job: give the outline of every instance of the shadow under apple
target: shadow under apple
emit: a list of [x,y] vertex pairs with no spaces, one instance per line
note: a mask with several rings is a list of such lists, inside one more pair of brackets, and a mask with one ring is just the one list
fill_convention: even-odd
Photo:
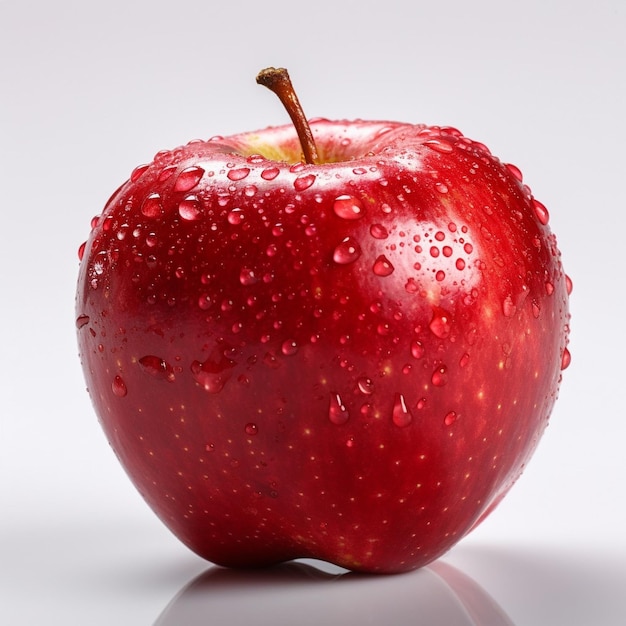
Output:
[[375,624],[446,626],[512,626],[512,622],[497,603],[472,578],[445,562],[439,561],[414,572],[399,575],[375,576],[353,573],[319,561],[306,560],[286,563],[272,568],[259,570],[238,570],[211,567],[186,585],[171,601],[156,621],[154,626],[190,626],[213,624],[228,624],[232,626],[247,624],[279,626],[283,625],[332,624],[352,625]]

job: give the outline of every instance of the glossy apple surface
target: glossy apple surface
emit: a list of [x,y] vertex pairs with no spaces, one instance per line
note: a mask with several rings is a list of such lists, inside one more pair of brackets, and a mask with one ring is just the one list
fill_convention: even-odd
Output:
[[317,557],[360,572],[397,572],[423,566],[448,550],[499,502],[522,472],[547,424],[569,356],[567,348],[569,280],[564,273],[545,207],[534,199],[516,167],[504,164],[455,129],[384,122],[316,120],[311,123],[321,162],[301,164],[301,148],[292,125],[198,142],[157,154],[150,164],[136,169],[94,222],[81,258],[76,307],[80,355],[93,404],[110,443],[138,490],[166,525],[188,546],[208,560],[228,566],[258,566],[299,557]]

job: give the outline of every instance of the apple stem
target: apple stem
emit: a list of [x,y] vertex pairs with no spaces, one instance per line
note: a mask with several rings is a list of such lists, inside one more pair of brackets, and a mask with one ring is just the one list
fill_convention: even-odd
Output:
[[263,70],[256,76],[256,82],[266,87],[276,94],[287,111],[295,127],[301,146],[306,164],[315,164],[318,159],[318,153],[311,129],[294,89],[287,70],[283,68],[275,68],[271,67]]

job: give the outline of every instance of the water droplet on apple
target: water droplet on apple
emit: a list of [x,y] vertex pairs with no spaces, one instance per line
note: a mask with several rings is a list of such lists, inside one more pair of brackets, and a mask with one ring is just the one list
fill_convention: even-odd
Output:
[[406,404],[405,397],[401,394],[396,394],[392,414],[392,420],[395,425],[399,427],[407,427],[412,421],[413,417],[409,409]]
[[468,353],[464,353],[460,359],[459,362],[459,366],[462,368],[466,367],[469,361],[470,357]]
[[204,173],[204,168],[197,166],[192,166],[183,170],[176,179],[174,186],[174,190],[184,192],[189,191],[195,187],[200,181]]
[[177,169],[177,165],[169,165],[165,167],[160,173],[158,177],[158,182],[164,182],[170,178],[174,173]]
[[199,296],[198,301],[198,305],[200,309],[205,310],[209,309],[212,305],[212,301],[209,295],[205,293]]
[[507,295],[503,301],[502,310],[505,317],[512,317],[515,313],[517,308],[514,303],[511,295]]
[[117,375],[113,378],[112,386],[112,390],[115,395],[119,397],[125,397],[127,394],[127,388],[125,383],[121,376]]
[[274,167],[270,167],[265,169],[261,172],[261,177],[265,180],[272,180],[276,178],[280,172],[279,168]]
[[371,236],[377,239],[386,239],[388,236],[388,231],[386,227],[381,224],[373,224],[370,228],[370,232]]
[[339,264],[348,264],[357,260],[361,254],[361,248],[354,238],[350,237],[346,237],[335,249],[333,255],[333,260]]
[[565,279],[567,294],[570,296],[573,290],[573,283],[571,278],[566,273],[565,278]]
[[387,259],[385,255],[381,255],[376,258],[373,267],[373,271],[377,276],[384,277],[391,275],[394,271],[394,267],[391,262]]
[[457,419],[457,415],[455,411],[450,411],[445,415],[444,419],[444,423],[446,426],[450,426],[455,423]]
[[345,424],[349,418],[349,413],[343,403],[339,394],[332,392],[330,397],[329,414],[328,412],[329,419],[333,424],[340,425]]
[[231,169],[227,174],[228,178],[233,181],[237,181],[245,179],[250,173],[250,168],[244,167],[242,168]]
[[545,283],[545,287],[547,295],[551,296],[553,294],[554,290],[554,285],[551,281],[548,281]]
[[333,206],[333,210],[338,217],[348,220],[356,220],[362,218],[364,214],[364,207],[359,199],[349,195],[341,195],[335,199]]
[[411,353],[414,358],[419,359],[423,357],[425,353],[425,349],[423,345],[420,341],[416,340],[411,343]]
[[441,182],[437,182],[436,184],[435,182],[435,188],[439,193],[444,194],[448,193],[448,189],[447,185]]
[[154,377],[172,382],[175,380],[174,368],[164,360],[159,357],[152,355],[148,355],[139,359],[139,364],[144,372]]
[[216,361],[208,359],[203,363],[199,361],[193,361],[190,367],[193,376],[197,383],[208,392],[214,394],[220,392],[231,377],[231,369],[234,367],[235,363],[223,356],[220,360]]
[[163,212],[160,195],[157,193],[152,193],[147,196],[142,204],[141,209],[141,213],[145,216],[151,218],[156,218],[160,216]]
[[532,205],[535,215],[540,223],[545,226],[549,223],[549,213],[546,207],[540,202],[533,198],[532,201]]
[[238,225],[242,223],[245,219],[245,215],[240,208],[236,208],[228,213],[227,218],[228,222],[232,225]]
[[247,268],[242,268],[239,278],[241,284],[245,286],[249,286],[255,284],[259,281],[259,277],[255,273],[253,269]]
[[257,424],[253,423],[247,423],[245,426],[245,433],[250,436],[256,436],[258,432],[258,428]]
[[561,366],[561,370],[564,370],[570,365],[571,361],[571,354],[568,348],[564,348],[562,356]]
[[453,146],[449,142],[441,140],[434,139],[424,142],[424,144],[433,150],[440,153],[447,154],[453,152]]
[[78,257],[79,261],[82,261],[85,251],[87,243],[88,242],[84,242],[79,246],[78,251]]
[[81,329],[82,328],[88,324],[90,320],[90,319],[89,315],[83,314],[77,317],[76,321],[76,325],[77,329]]
[[444,339],[450,335],[451,329],[451,322],[449,314],[441,309],[436,309],[433,314],[429,327],[432,333],[439,338]]
[[181,218],[187,221],[196,221],[201,215],[201,209],[199,199],[194,195],[190,195],[180,202],[178,207],[178,211]]
[[131,182],[136,182],[150,166],[149,164],[144,164],[138,166],[131,172],[130,179]]
[[298,351],[298,344],[293,340],[288,340],[282,343],[281,350],[282,354],[286,356],[291,356],[295,355]]
[[420,287],[418,282],[413,278],[412,277],[407,280],[407,281],[404,286],[405,289],[407,293],[414,294],[418,292]]
[[357,385],[360,392],[366,395],[371,395],[374,391],[374,383],[370,378],[366,377],[360,377],[357,382]]
[[314,174],[306,174],[296,178],[293,184],[296,191],[303,191],[312,186],[315,181],[316,177]]
[[431,377],[431,381],[434,386],[439,387],[444,387],[447,383],[447,370],[446,366],[442,365],[436,369],[433,373]]

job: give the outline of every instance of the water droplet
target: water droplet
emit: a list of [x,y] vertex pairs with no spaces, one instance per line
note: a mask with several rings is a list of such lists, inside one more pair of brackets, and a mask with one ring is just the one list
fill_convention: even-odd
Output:
[[261,177],[265,180],[272,180],[276,178],[280,172],[279,168],[274,167],[270,167],[265,169],[261,172]]
[[450,411],[445,415],[444,419],[444,423],[446,426],[450,426],[455,423],[457,419],[457,415],[455,411]]
[[130,181],[134,183],[135,182],[145,173],[150,166],[149,164],[143,164],[145,165],[140,165],[135,168],[132,172],[130,176]]
[[401,394],[396,394],[392,414],[392,420],[395,425],[399,427],[407,427],[412,421],[413,417],[406,404],[405,397]]
[[170,165],[163,168],[158,177],[158,182],[163,182],[170,178],[174,173],[177,169],[177,165]]
[[571,361],[571,354],[568,348],[564,348],[562,356],[561,366],[561,370],[564,370],[570,365]]
[[449,314],[438,308],[433,311],[433,317],[429,325],[431,332],[439,338],[444,339],[450,335],[451,329],[451,322]]
[[507,163],[505,166],[510,173],[520,182],[522,182],[523,178],[523,176],[521,170],[516,166],[512,164]]
[[209,309],[212,304],[211,297],[207,294],[201,294],[198,299],[198,305],[200,309],[205,310]]
[[254,423],[247,423],[245,426],[245,433],[250,436],[255,436],[258,432],[258,426]]
[[381,224],[373,224],[370,228],[370,232],[371,236],[377,239],[386,239],[388,236],[388,231],[386,227]]
[[190,195],[180,202],[178,207],[178,211],[181,218],[187,221],[193,221],[198,219],[201,215],[201,209],[199,199],[194,195]]
[[258,192],[258,188],[254,185],[247,185],[244,189],[244,195],[248,197],[253,197]]
[[459,366],[462,368],[466,367],[468,363],[470,358],[468,353],[464,353],[462,357],[460,358],[459,362]]
[[446,194],[448,192],[448,188],[447,185],[441,182],[436,182],[438,183],[435,183],[435,190],[442,194]]
[[89,323],[90,319],[91,318],[87,315],[83,314],[83,315],[78,316],[76,320],[76,328],[79,329],[83,328],[85,326]]
[[546,207],[540,202],[533,198],[532,201],[532,206],[535,214],[539,222],[544,226],[548,224],[549,220],[549,213]]
[[333,255],[333,260],[339,264],[348,264],[353,262],[361,256],[361,249],[357,242],[351,237],[346,237],[335,249]]
[[356,220],[362,218],[364,214],[364,207],[359,199],[349,195],[341,195],[335,199],[333,206],[333,210],[338,217],[348,220]]
[[435,275],[435,277],[438,282],[443,282],[441,281],[445,280],[445,272],[442,270],[438,270]]
[[423,357],[425,353],[425,349],[423,345],[420,341],[416,340],[411,343],[411,353],[414,358],[419,359]]
[[436,369],[433,373],[431,377],[431,381],[434,386],[439,387],[444,387],[447,383],[447,368],[442,365]]
[[419,290],[419,284],[415,279],[411,277],[406,282],[404,287],[407,292],[407,293],[414,294],[418,292]]
[[503,301],[502,310],[505,317],[512,317],[515,313],[517,308],[513,301],[511,295],[507,295]]
[[374,391],[374,383],[370,378],[366,377],[360,377],[357,382],[357,385],[360,392],[366,395],[371,395]]
[[87,243],[88,242],[84,242],[79,246],[78,251],[78,257],[79,261],[82,261],[85,251]]
[[230,180],[234,181],[238,181],[243,179],[247,177],[250,172],[250,168],[245,167],[228,170],[227,176]]
[[296,191],[303,191],[310,187],[314,183],[316,178],[315,174],[308,174],[297,177],[293,184]]
[[349,418],[349,413],[343,403],[339,394],[332,392],[330,397],[329,414],[329,419],[333,424],[340,425],[345,424]]
[[567,294],[570,296],[573,290],[573,283],[569,275],[565,275],[565,279]]
[[245,219],[245,215],[240,208],[236,208],[229,212],[227,218],[228,222],[232,225],[238,225],[242,223]]
[[385,277],[391,275],[395,269],[391,262],[383,255],[379,255],[375,261],[373,267],[373,272],[378,276]]
[[460,258],[458,258],[455,263],[456,268],[460,271],[461,271],[464,269],[465,269],[466,264],[464,260]]
[[197,166],[192,166],[183,170],[178,176],[174,185],[174,190],[185,192],[194,188],[200,181],[204,173],[204,168]]
[[125,383],[121,376],[117,375],[113,378],[112,386],[112,390],[115,395],[119,397],[125,397],[127,394],[127,388]]
[[423,143],[433,150],[440,153],[447,154],[453,152],[453,146],[449,142],[441,140],[435,139],[431,139]]
[[249,286],[254,284],[259,281],[259,277],[257,277],[253,269],[247,268],[242,268],[239,278],[241,284],[245,286]]
[[164,360],[159,357],[152,355],[148,355],[139,359],[139,363],[143,371],[156,378],[163,379],[171,382],[175,381],[174,368]]
[[214,394],[220,392],[231,377],[235,362],[227,358],[223,354],[216,359],[209,358],[205,362],[193,361],[190,367],[192,374],[197,383],[208,392]]
[[283,343],[281,349],[283,355],[287,356],[291,356],[295,355],[298,351],[298,346],[295,340],[288,340]]
[[552,282],[548,281],[545,283],[545,287],[547,295],[552,295],[554,291],[554,285]]
[[473,247],[471,243],[465,243],[464,246],[464,250],[466,253],[467,254],[471,254],[473,250]]
[[533,315],[536,319],[539,318],[541,309],[540,305],[537,301],[533,299],[532,302],[531,307],[532,305],[532,311]]
[[157,193],[152,193],[147,196],[142,204],[141,209],[141,213],[145,216],[151,218],[156,218],[160,216],[163,212],[160,195]]

